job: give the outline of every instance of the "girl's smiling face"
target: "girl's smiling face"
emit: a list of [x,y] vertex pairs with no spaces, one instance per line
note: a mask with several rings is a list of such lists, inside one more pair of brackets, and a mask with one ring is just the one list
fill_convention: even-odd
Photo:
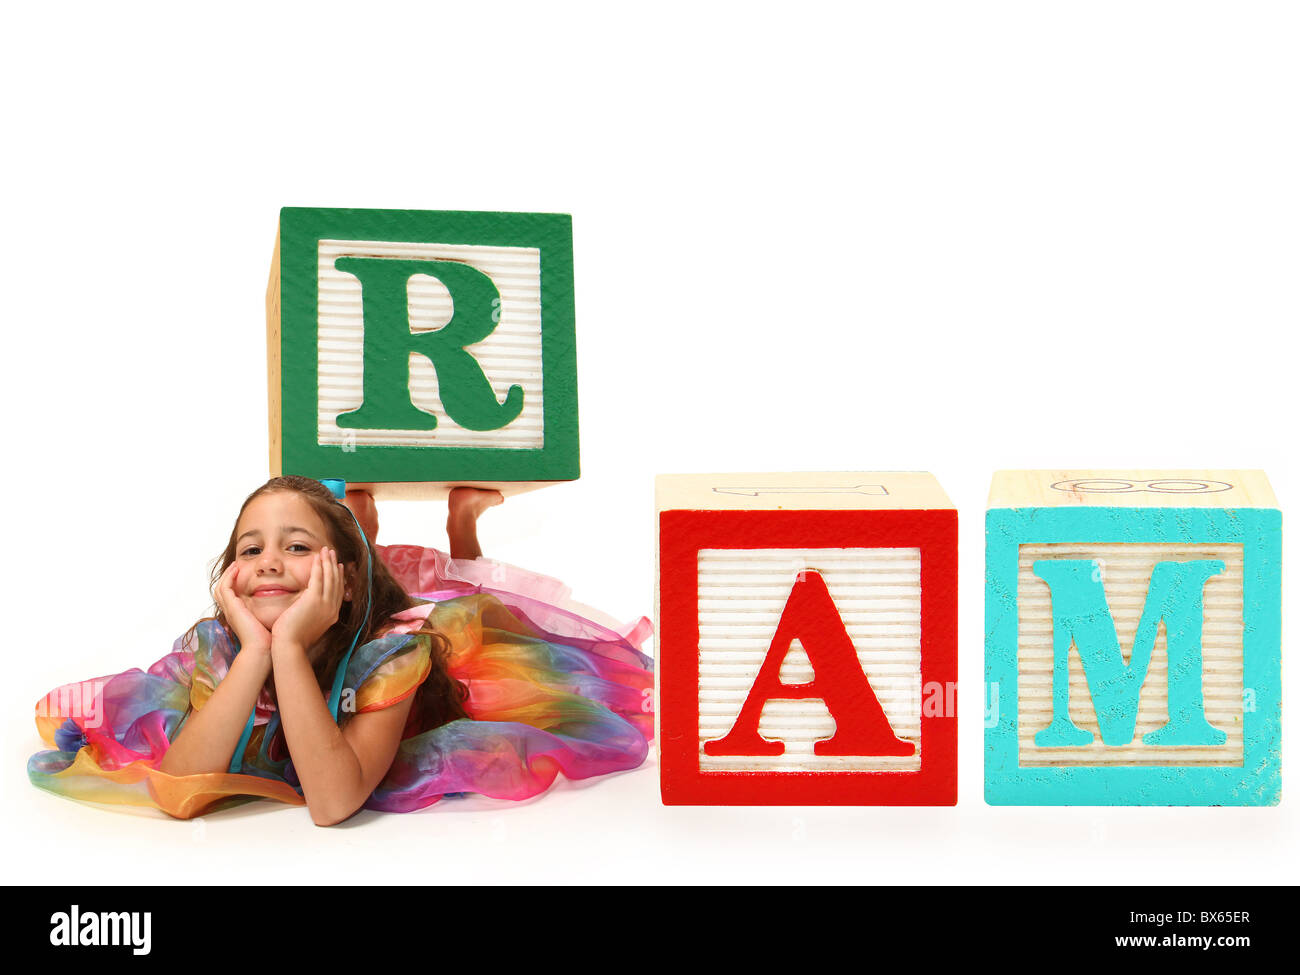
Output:
[[314,557],[322,547],[333,544],[325,524],[305,499],[293,492],[274,491],[257,497],[247,504],[236,527],[235,561],[239,566],[235,589],[260,623],[269,630],[280,616],[309,585]]

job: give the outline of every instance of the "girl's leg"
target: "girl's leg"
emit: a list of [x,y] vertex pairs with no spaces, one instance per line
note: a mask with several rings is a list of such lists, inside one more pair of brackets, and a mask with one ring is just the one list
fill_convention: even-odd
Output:
[[450,544],[450,554],[452,558],[471,560],[479,558],[482,554],[477,535],[477,521],[482,512],[489,507],[503,503],[504,498],[499,491],[456,486],[450,493],[448,499],[447,532]]
[[373,497],[368,491],[360,490],[347,490],[344,502],[352,511],[363,531],[372,544],[374,544],[378,529],[377,508]]

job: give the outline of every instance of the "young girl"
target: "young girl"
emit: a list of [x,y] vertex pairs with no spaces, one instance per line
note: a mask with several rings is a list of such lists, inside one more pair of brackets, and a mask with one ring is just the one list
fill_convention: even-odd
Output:
[[152,805],[183,819],[253,796],[306,805],[318,826],[340,822],[362,807],[409,812],[446,795],[471,792],[518,800],[545,791],[560,771],[574,779],[636,767],[644,760],[652,730],[650,660],[638,651],[649,621],[623,633],[561,606],[568,592],[554,580],[480,558],[476,518],[501,495],[459,487],[449,497],[450,555],[415,546],[374,546],[377,521],[372,498],[354,491],[344,505],[319,480],[281,476],[266,483],[246,499],[212,579],[217,615],[197,622],[152,668],[57,688],[36,705],[38,730],[55,749],[32,756],[27,769],[34,784],[60,794],[97,801]]

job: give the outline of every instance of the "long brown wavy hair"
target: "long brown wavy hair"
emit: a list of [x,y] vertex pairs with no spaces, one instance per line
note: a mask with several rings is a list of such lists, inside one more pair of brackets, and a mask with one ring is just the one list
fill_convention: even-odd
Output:
[[[238,523],[249,503],[258,497],[275,492],[292,492],[303,498],[322,520],[329,533],[328,545],[336,549],[340,563],[355,568],[347,571],[347,583],[354,597],[342,603],[339,618],[322,637],[312,661],[313,670],[324,695],[332,688],[336,669],[364,623],[364,631],[357,640],[358,646],[379,636],[393,614],[419,604],[398,583],[364,538],[350,510],[318,480],[299,476],[283,476],[270,479],[246,498],[235,520],[227,546],[215,562],[211,574],[211,588],[214,593],[224,572],[236,558]],[[412,706],[423,731],[468,715],[464,707],[468,691],[447,671],[447,656],[451,643],[426,620],[417,633],[426,634],[432,642],[432,667]],[[365,576],[367,561],[371,562],[372,578],[370,612],[366,619]],[[234,636],[223,614],[218,607],[214,619]],[[339,718],[341,727],[352,717],[351,713],[341,712]],[[273,677],[265,684],[274,701],[275,693]],[[201,620],[191,628],[187,638],[192,637]]]

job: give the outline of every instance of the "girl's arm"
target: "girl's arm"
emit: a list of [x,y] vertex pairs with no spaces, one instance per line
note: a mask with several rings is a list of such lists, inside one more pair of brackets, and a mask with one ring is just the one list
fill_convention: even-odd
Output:
[[355,715],[343,730],[339,729],[330,712],[303,647],[294,641],[273,639],[272,648],[277,697],[286,741],[314,824],[322,826],[333,825],[351,816],[361,807],[391,767],[415,695],[384,709]]
[[344,586],[344,572],[334,549],[322,548],[315,554],[308,586],[275,622],[271,635],[271,656],[282,728],[313,823],[324,826],[341,822],[359,809],[387,772],[395,756],[412,702],[412,697],[382,710],[355,715],[344,732],[337,726],[319,686],[307,652],[338,618]]
[[238,563],[232,563],[223,574],[214,593],[214,599],[240,642],[240,650],[235,656],[224,679],[220,681],[203,707],[191,714],[157,767],[169,775],[184,775],[227,771],[233,754],[262,688],[271,672],[271,633],[258,622],[234,590],[240,570]]
[[235,657],[225,678],[220,681],[203,707],[191,713],[177,737],[171,744],[157,767],[159,771],[175,776],[227,771],[233,754],[261,690],[271,671],[271,657],[269,649],[244,647]]

